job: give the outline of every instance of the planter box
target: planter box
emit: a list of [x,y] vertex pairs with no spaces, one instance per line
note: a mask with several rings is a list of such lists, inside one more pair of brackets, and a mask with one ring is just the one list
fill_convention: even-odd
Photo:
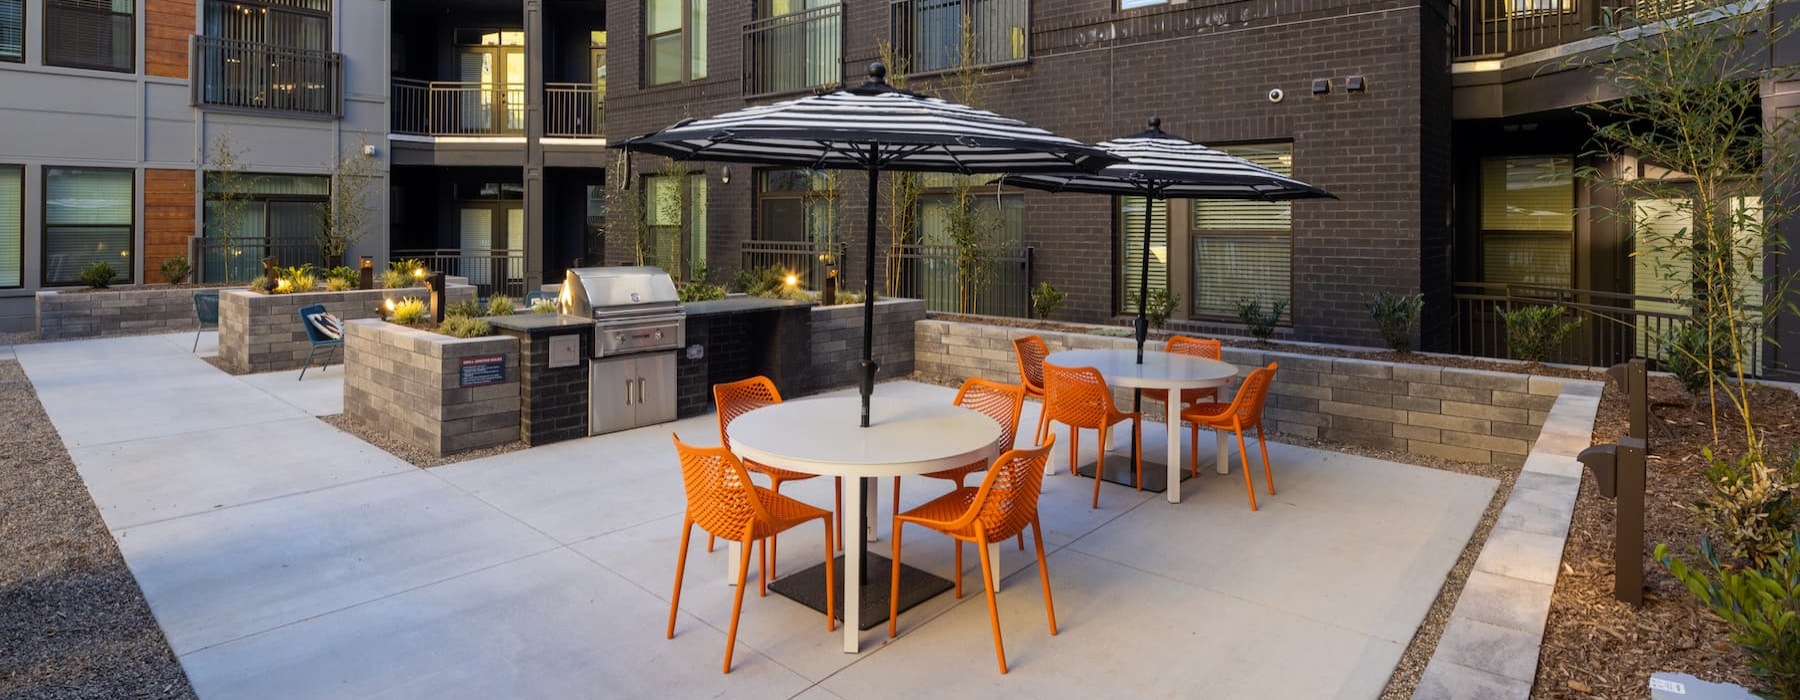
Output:
[[[377,309],[386,298],[425,297],[429,294],[421,287],[392,290],[362,290],[289,294],[263,294],[241,289],[226,289],[221,293],[218,353],[223,366],[233,373],[253,373],[299,369],[312,347],[298,314],[298,308],[320,303],[344,321],[378,317]],[[473,286],[450,284],[447,291],[447,304],[474,299],[476,291]]]
[[203,287],[162,287],[128,288],[100,291],[47,290],[36,293],[36,324],[40,339],[53,340],[164,331],[192,331],[198,328],[193,299],[195,292],[214,291]]
[[[811,318],[812,391],[817,392],[857,384],[861,375],[861,368],[864,305],[856,304],[813,308]],[[910,376],[915,371],[915,325],[926,318],[925,301],[917,299],[877,299],[875,306],[873,356],[878,365],[878,379]]]
[[[1275,361],[1280,366],[1264,414],[1267,431],[1463,461],[1522,466],[1565,383],[1594,383],[1534,375],[1312,355],[1296,352],[1236,348],[1226,345],[1223,357],[1244,373]],[[981,377],[1011,383],[1020,381],[1012,339],[1036,334],[1054,351],[1082,348],[1135,348],[1132,338],[925,319],[916,324],[916,366],[918,373],[943,378]],[[1115,398],[1129,406],[1129,391],[1115,390]]]
[[[517,339],[507,336],[462,339],[400,326],[377,319],[364,319],[345,322],[344,408],[346,416],[401,441],[427,449],[437,456],[509,443],[521,438],[520,352]],[[502,358],[492,363],[469,363],[475,359]]]

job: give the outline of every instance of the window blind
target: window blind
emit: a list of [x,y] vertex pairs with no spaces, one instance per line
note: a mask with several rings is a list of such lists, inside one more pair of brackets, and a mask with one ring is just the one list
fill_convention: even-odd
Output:
[[45,214],[44,241],[46,268],[44,274],[46,285],[78,284],[80,270],[96,262],[108,262],[124,282],[131,281],[134,223],[134,172],[129,170],[46,168],[45,173]]
[[46,0],[46,26],[45,63],[52,65],[122,71],[132,71],[135,65],[135,21],[133,0]]
[[1489,233],[1484,235],[1483,256],[1483,281],[1493,283],[1555,287],[1566,287],[1572,282],[1571,249],[1571,236],[1562,234],[1522,233]]
[[[236,185],[244,195],[253,196],[260,195],[311,196],[328,197],[330,193],[330,178],[326,176],[239,173]],[[228,182],[217,171],[205,173],[205,190],[210,195],[222,194]]]
[[1481,178],[1482,197],[1481,214],[1483,231],[1513,231],[1572,232],[1574,225],[1574,191],[1572,159],[1564,157],[1530,157],[1526,158],[1495,158],[1483,160]]
[[23,14],[24,10],[24,0],[0,0],[0,61],[19,61],[23,60],[24,32]]
[[19,166],[0,166],[0,287],[22,287],[23,168]]
[[[1288,302],[1292,297],[1292,205],[1288,202],[1266,202],[1235,200],[1194,200],[1192,204],[1193,236],[1193,282],[1191,310],[1194,315],[1235,318],[1238,302],[1248,299],[1258,301],[1266,312],[1276,301]],[[1284,175],[1292,175],[1292,143],[1223,146],[1219,150]]]
[[707,0],[690,0],[690,25],[686,33],[689,45],[690,69],[688,80],[698,80],[707,77],[708,52],[707,39],[708,34],[707,19]]
[[[1119,277],[1121,285],[1119,295],[1121,312],[1136,314],[1136,300],[1146,254],[1150,255],[1148,270],[1148,286],[1149,290],[1168,289],[1168,212],[1166,200],[1152,200],[1147,210],[1145,197],[1119,197],[1118,201],[1119,211],[1119,235],[1122,267]],[[1150,245],[1147,251],[1144,245],[1145,215],[1150,217]]]

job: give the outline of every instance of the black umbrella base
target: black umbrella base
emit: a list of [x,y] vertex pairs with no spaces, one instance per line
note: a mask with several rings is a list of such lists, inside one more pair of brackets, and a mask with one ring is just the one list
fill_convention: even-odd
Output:
[[[892,560],[871,552],[862,562],[870,583],[861,587],[860,630],[870,630],[886,622],[889,614],[889,600],[892,584]],[[825,584],[825,564],[821,563],[770,583],[769,589],[819,612],[825,612],[826,589]],[[901,564],[899,611],[904,612],[936,596],[952,590],[952,582],[911,566]],[[840,555],[833,560],[834,574],[841,585],[844,574],[844,557]],[[843,612],[844,599],[840,591],[835,600],[834,616],[840,621],[844,619]]]
[[[1136,487],[1135,477],[1136,471],[1132,458],[1124,455],[1108,454],[1103,459],[1104,465],[1101,469],[1101,480],[1129,487]],[[1147,492],[1164,493],[1167,487],[1167,468],[1165,464],[1145,459],[1143,463],[1143,481],[1142,490]],[[1092,478],[1096,464],[1083,464],[1075,471],[1078,476]],[[1180,471],[1182,482],[1192,478],[1189,469],[1184,466]]]

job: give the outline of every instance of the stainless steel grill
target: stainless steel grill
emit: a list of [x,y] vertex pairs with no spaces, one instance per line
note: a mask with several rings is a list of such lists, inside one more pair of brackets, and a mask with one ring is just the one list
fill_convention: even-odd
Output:
[[594,318],[596,325],[593,353],[594,358],[681,348],[685,340],[685,316],[674,283],[667,273],[656,267],[574,268],[568,271],[562,293],[562,300],[566,314]]

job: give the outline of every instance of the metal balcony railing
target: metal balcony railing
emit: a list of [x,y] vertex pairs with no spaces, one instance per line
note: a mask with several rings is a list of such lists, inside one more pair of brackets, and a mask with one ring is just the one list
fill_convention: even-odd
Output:
[[500,136],[522,135],[525,129],[526,109],[526,91],[523,83],[462,82],[428,81],[397,78],[393,81],[390,102],[392,129],[395,133],[437,136]]
[[743,27],[744,62],[743,91],[746,97],[802,92],[817,88],[840,85],[843,78],[842,46],[843,42],[842,7],[835,4],[750,22]]
[[975,66],[991,66],[1025,62],[1030,59],[1031,6],[1029,0],[891,0],[890,41],[906,63],[908,74],[923,74],[947,71],[962,63],[964,30],[973,38],[971,57]]
[[1462,0],[1457,31],[1457,59],[1499,57],[1542,49],[1601,34],[1605,13],[1633,6],[1634,0]]
[[604,96],[593,84],[571,83],[547,83],[545,90],[545,135],[550,137],[571,138],[603,137]]
[[194,105],[287,112],[336,117],[342,115],[342,54],[292,48],[259,43],[195,35],[190,39],[191,83],[191,100]]

